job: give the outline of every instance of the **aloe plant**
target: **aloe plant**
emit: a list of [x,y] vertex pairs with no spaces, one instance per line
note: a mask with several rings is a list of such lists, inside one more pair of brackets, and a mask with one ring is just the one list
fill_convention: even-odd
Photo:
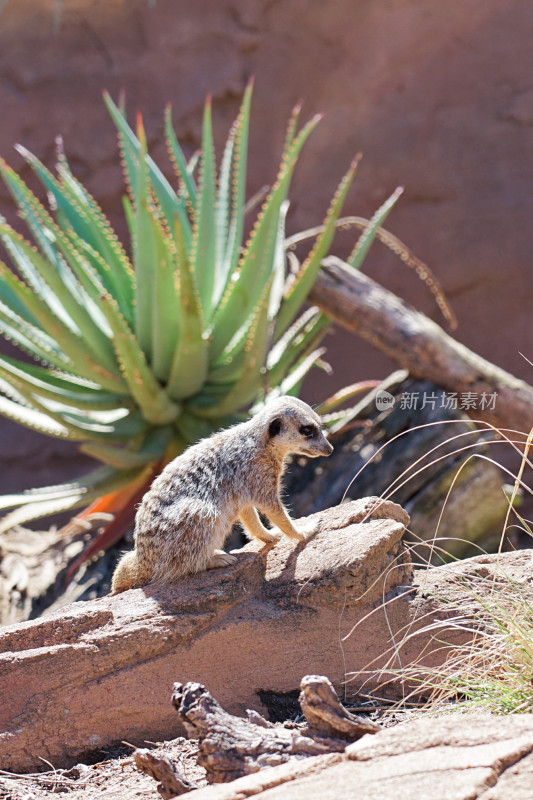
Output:
[[[9,511],[0,524],[0,529],[92,503],[86,514],[109,511],[116,517],[107,530],[107,544],[119,537],[131,520],[135,503],[161,466],[197,439],[242,418],[243,411],[273,393],[297,393],[302,380],[323,352],[318,346],[329,320],[314,307],[299,315],[323,259],[329,251],[342,208],[357,166],[356,158],[341,181],[309,254],[288,278],[285,226],[290,182],[301,150],[320,118],[315,117],[298,131],[299,107],[290,117],[278,175],[252,226],[247,225],[245,192],[248,131],[252,85],[245,90],[240,111],[229,133],[218,170],[215,161],[210,99],[204,107],[201,153],[187,160],[173,129],[169,107],[165,119],[166,140],[177,180],[177,192],[150,156],[140,115],[134,132],[122,111],[107,94],[104,99],[117,130],[127,186],[124,208],[130,235],[130,255],[91,195],[72,172],[60,143],[55,175],[24,147],[17,148],[42,184],[51,203],[48,211],[13,169],[2,160],[0,171],[32,236],[31,244],[0,217],[0,236],[15,270],[0,262],[0,332],[35,360],[30,364],[5,356],[0,357],[0,414],[42,433],[80,442],[80,448],[102,464],[80,480],[0,498],[0,510]],[[358,266],[396,197],[397,192],[366,227],[362,243],[352,254],[351,263]]]

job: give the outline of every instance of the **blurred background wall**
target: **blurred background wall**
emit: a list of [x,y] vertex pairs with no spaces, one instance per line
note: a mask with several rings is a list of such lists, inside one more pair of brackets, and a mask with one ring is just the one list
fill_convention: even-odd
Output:
[[[73,170],[97,198],[119,232],[124,233],[121,205],[123,188],[114,130],[100,96],[105,87],[115,98],[124,89],[130,116],[142,109],[150,147],[159,164],[168,165],[162,133],[164,106],[171,101],[178,135],[190,153],[198,146],[201,114],[205,95],[212,93],[219,152],[249,76],[255,76],[249,162],[249,194],[273,180],[288,115],[295,102],[303,99],[305,118],[321,110],[326,115],[304,150],[293,184],[289,233],[320,223],[339,178],[356,151],[365,155],[345,212],[369,216],[398,184],[406,190],[387,224],[439,276],[460,323],[455,336],[477,352],[531,383],[533,369],[518,352],[533,360],[532,310],[533,188],[533,4],[519,0],[446,0],[210,0],[0,0],[0,154],[28,180],[28,172],[11,145],[20,142],[53,167],[55,135],[62,134]],[[74,447],[30,433],[0,418],[0,493],[65,479],[85,469]],[[328,358],[335,371],[330,378],[320,373],[305,386],[304,397],[313,402],[356,380],[385,377],[394,367],[384,356],[348,334],[337,332],[327,338]],[[441,323],[431,296],[412,273],[380,245],[376,245],[364,268],[374,278]],[[13,221],[13,210],[6,189],[0,185],[0,212]]]

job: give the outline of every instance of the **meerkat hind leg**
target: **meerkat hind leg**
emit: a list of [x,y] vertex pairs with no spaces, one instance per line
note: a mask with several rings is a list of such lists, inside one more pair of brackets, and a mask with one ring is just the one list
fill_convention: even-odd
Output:
[[251,536],[265,543],[271,543],[279,540],[281,534],[270,531],[262,524],[256,509],[252,506],[249,506],[241,510],[239,518],[245,528]]
[[237,561],[237,557],[226,552],[222,550],[215,550],[208,562],[206,569],[210,569],[223,568],[229,566]]

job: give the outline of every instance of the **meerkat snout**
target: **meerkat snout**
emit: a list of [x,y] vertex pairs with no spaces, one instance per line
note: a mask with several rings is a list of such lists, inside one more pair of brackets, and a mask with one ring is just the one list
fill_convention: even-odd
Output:
[[304,433],[301,427],[300,433],[306,436],[306,443],[304,453],[311,457],[326,456],[330,456],[334,449],[330,442],[326,439],[324,434],[321,429],[314,430]]

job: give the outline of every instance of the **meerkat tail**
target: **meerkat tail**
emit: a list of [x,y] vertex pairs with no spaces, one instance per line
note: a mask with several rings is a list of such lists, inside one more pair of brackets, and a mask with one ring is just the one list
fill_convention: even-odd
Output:
[[149,582],[149,579],[143,574],[138,560],[136,550],[126,553],[122,556],[116,567],[112,578],[111,589],[111,594],[117,594],[132,588],[138,588]]

